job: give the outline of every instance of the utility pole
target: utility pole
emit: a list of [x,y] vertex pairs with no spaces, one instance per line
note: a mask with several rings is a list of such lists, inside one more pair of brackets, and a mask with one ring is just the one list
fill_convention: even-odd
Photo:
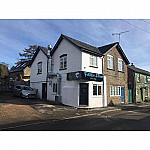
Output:
[[119,44],[120,42],[120,38],[121,34],[123,34],[127,32],[130,32],[128,31],[123,31],[125,32],[113,33],[112,34],[113,36],[116,35],[120,36],[119,37]]

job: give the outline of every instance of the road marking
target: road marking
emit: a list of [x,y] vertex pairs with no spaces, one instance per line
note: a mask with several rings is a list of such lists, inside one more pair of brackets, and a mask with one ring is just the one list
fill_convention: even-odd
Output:
[[94,116],[98,114],[100,115],[105,113],[113,111],[118,111],[122,109],[116,109],[114,110],[109,110],[99,113],[95,113],[83,115],[78,116],[70,117],[62,119],[59,120],[64,120],[65,119],[65,120],[78,118],[92,116]]
[[27,126],[40,124],[47,122],[45,121],[41,122],[34,123],[23,125],[19,125],[11,127],[0,128],[0,130],[11,129],[21,127],[26,127]]

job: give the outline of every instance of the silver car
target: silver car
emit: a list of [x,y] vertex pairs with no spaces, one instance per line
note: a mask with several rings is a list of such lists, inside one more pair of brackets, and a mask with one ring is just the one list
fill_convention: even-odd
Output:
[[16,87],[15,85],[14,92],[14,96],[18,96],[22,98],[36,98],[36,92],[34,91],[33,90],[31,87],[23,85],[17,85]]

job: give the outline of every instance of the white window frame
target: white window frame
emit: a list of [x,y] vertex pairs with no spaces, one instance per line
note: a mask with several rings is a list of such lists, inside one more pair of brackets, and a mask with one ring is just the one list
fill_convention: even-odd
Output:
[[57,93],[57,83],[53,83],[53,93]]
[[147,75],[145,75],[144,78],[144,82],[147,83]]
[[[67,55],[63,56],[61,57],[60,55],[60,70],[67,69]],[[63,64],[61,69],[61,62]],[[65,58],[66,60],[66,67],[65,64]]]
[[122,71],[123,73],[123,60],[119,58],[118,59],[118,71]]
[[148,88],[146,88],[145,91],[145,96],[147,99],[148,95]]
[[[38,69],[38,71],[37,74],[42,74],[42,62],[39,62],[37,63],[37,69]],[[41,68],[40,68],[41,67]],[[41,70],[40,70],[41,69]]]
[[111,96],[120,97],[121,95],[121,86],[116,86],[110,85],[110,96],[113,97]]
[[139,93],[139,88],[136,88],[136,94],[138,97]]
[[[93,95],[93,97],[101,97],[103,94],[102,85],[98,84],[93,84],[93,89],[95,85],[96,87],[97,85],[97,95]],[[98,87],[101,87],[101,95],[98,95]]]
[[140,82],[140,73],[137,73],[137,82]]
[[107,68],[110,69],[114,69],[114,56],[110,55],[107,55]]
[[98,67],[98,61],[97,56],[91,55],[90,56],[90,66],[94,67]]

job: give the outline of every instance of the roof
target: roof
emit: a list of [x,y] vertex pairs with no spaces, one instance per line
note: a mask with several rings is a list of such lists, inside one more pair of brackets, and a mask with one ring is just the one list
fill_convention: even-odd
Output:
[[53,54],[62,40],[63,39],[65,39],[70,42],[70,43],[76,47],[80,50],[86,52],[97,55],[102,56],[102,54],[97,47],[92,46],[83,42],[77,40],[62,34],[61,35],[57,42],[52,50],[51,55],[53,55]]
[[120,42],[114,42],[116,43],[112,43],[101,47],[98,47],[99,51],[104,55],[112,48],[115,46],[122,57],[126,63],[126,64],[130,64],[130,63],[124,52],[121,47],[119,43]]
[[31,66],[32,64],[40,50],[46,55],[47,58],[47,54],[48,50],[46,47],[38,46],[38,47],[31,61]]
[[31,66],[31,60],[27,61],[21,62],[10,70],[10,73],[23,71],[25,68]]
[[149,75],[150,77],[150,72],[142,69],[140,68],[138,68],[134,66],[128,66],[129,69],[131,69],[136,72],[139,73],[146,75]]

